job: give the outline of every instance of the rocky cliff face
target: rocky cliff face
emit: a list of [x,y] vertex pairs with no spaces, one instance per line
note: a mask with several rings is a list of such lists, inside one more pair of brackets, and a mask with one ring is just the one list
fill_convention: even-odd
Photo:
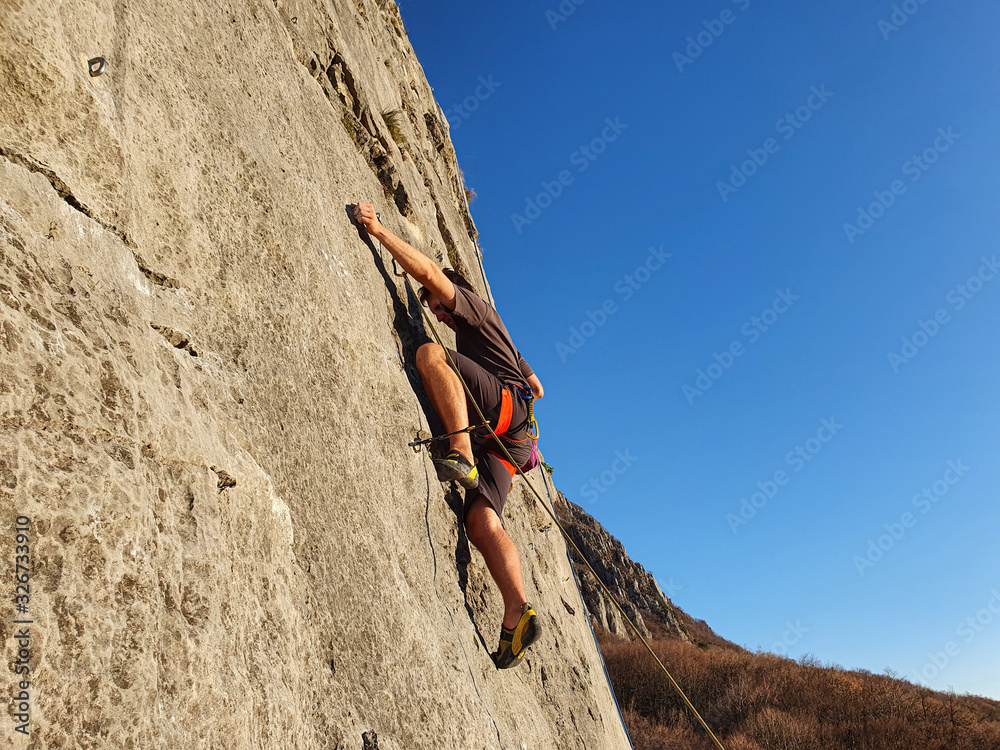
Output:
[[[529,596],[541,612],[547,632],[519,669],[497,673],[490,661],[503,608],[479,554],[470,548],[456,517],[461,501],[435,480],[430,461],[405,446],[431,417],[413,366],[414,351],[426,339],[418,311],[385,255],[351,224],[344,204],[371,198],[390,227],[428,254],[477,278],[478,267],[457,164],[444,122],[391,0],[202,0],[198,2],[14,0],[0,3],[0,519],[4,565],[14,565],[16,517],[29,517],[30,598],[20,614],[5,606],[0,627],[9,666],[19,658],[13,619],[30,618],[30,737],[4,716],[6,746],[106,748],[627,748],[559,534],[519,481],[512,491],[506,524],[521,551]],[[105,57],[104,74],[91,77],[88,60]],[[5,669],[4,695],[14,695],[15,676]]]
[[[622,544],[579,506],[569,501],[560,491],[556,496],[555,507],[561,523],[587,560],[624,608],[626,613],[645,638],[663,638],[680,640],[703,646],[740,648],[715,634],[704,621],[695,619],[673,604],[663,592],[653,576],[642,565],[631,560]],[[594,625],[624,638],[632,639],[636,636],[584,563],[574,550],[571,555],[585,601]]]

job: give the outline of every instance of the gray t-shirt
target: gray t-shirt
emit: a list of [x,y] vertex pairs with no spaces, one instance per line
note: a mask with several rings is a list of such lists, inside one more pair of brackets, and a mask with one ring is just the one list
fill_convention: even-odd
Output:
[[520,383],[529,388],[527,378],[532,375],[533,371],[515,347],[505,326],[495,309],[471,291],[455,285],[456,299],[452,315],[456,330],[456,350],[466,356],[503,381],[511,384]]

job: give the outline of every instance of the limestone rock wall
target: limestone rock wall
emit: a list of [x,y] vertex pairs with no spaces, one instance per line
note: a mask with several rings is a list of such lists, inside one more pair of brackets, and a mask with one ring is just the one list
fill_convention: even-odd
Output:
[[[15,516],[30,516],[31,583],[30,738],[14,731],[13,718],[0,715],[5,747],[74,748],[628,748],[558,533],[518,479],[508,506],[507,526],[520,549],[529,595],[540,611],[547,632],[519,669],[497,673],[490,660],[503,608],[479,554],[470,548],[457,520],[461,501],[435,480],[429,459],[405,446],[431,417],[412,360],[425,335],[418,310],[383,253],[350,223],[345,204],[366,198],[377,204],[386,224],[431,256],[466,272],[482,289],[460,175],[445,123],[391,0],[187,0],[2,0],[0,9],[0,544],[5,566],[13,565]],[[16,661],[12,583],[4,584],[0,629],[8,668]],[[91,78],[86,61],[105,56],[106,73]],[[13,695],[14,674],[5,668],[2,690]]]

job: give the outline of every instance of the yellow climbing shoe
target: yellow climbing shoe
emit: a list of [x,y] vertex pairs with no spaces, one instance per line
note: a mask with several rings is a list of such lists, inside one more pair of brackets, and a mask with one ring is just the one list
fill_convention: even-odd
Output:
[[467,489],[475,489],[478,485],[478,470],[476,466],[472,465],[457,451],[451,451],[445,459],[436,459],[432,462],[435,464],[437,475],[440,481],[456,481]]
[[497,669],[505,669],[515,666],[519,663],[528,647],[538,639],[541,633],[541,626],[535,612],[529,603],[525,603],[522,607],[521,619],[513,630],[501,626],[501,631],[498,651],[491,655]]

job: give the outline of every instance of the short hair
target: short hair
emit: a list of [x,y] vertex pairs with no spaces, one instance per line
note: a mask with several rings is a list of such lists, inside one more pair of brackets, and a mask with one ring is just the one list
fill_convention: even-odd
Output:
[[[445,276],[454,284],[469,291],[475,291],[466,278],[459,272],[451,268],[442,269]],[[431,293],[426,287],[421,286],[417,295],[419,300],[422,305],[426,305]]]

